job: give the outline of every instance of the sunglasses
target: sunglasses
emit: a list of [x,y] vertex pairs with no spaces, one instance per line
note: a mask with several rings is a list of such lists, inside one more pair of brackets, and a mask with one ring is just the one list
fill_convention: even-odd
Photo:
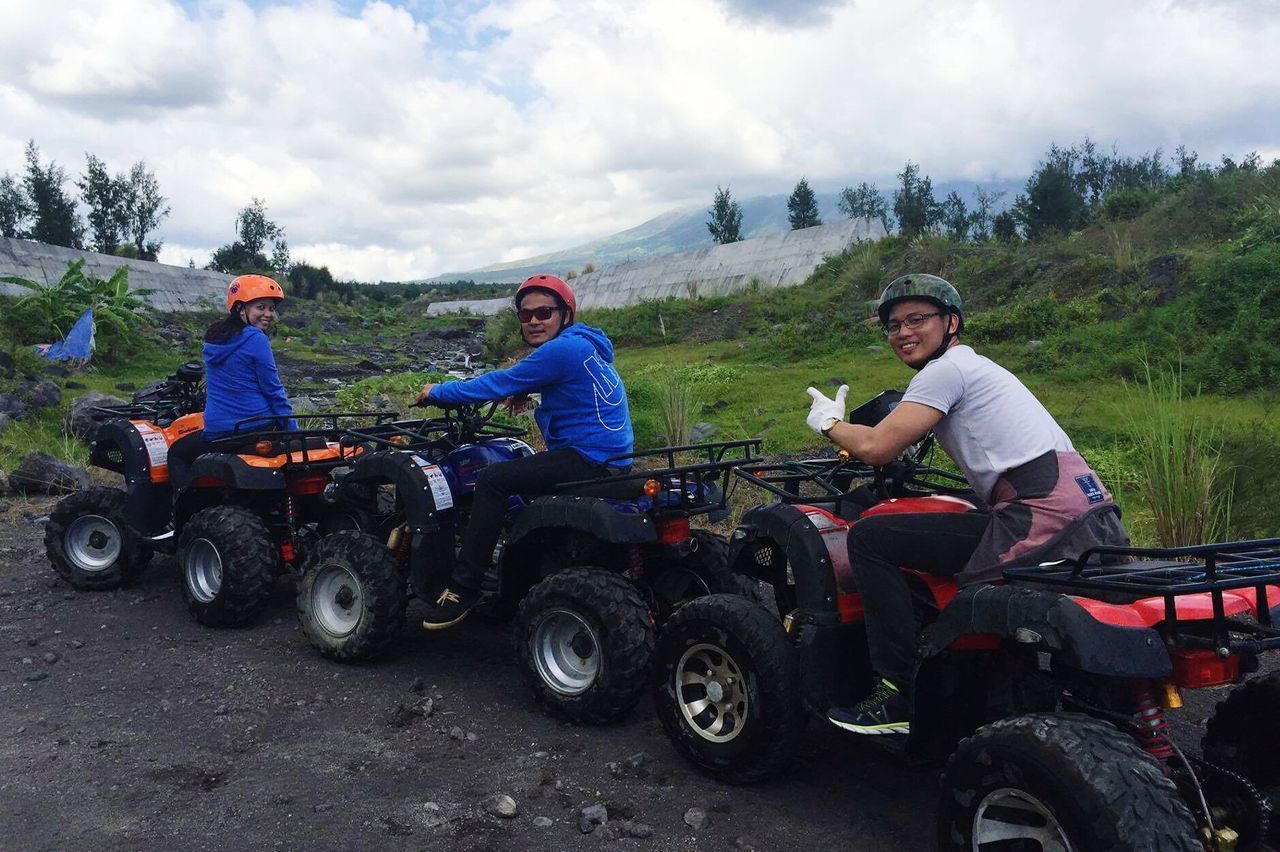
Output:
[[550,306],[541,306],[533,309],[521,309],[517,310],[517,314],[518,318],[521,323],[528,323],[536,319],[540,321],[544,321],[549,320],[558,309]]

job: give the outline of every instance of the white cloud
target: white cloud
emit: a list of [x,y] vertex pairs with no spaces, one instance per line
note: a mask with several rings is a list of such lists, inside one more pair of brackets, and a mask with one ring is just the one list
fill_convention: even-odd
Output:
[[1263,61],[1280,34],[1276,4],[1161,0],[1123,4],[1091,0],[1066,5],[1020,0],[774,3],[769,0],[653,0],[624,6],[599,0],[340,5],[322,0],[250,5],[234,0],[181,5],[173,0],[67,0],[51,7],[22,0],[0,1],[0,170],[17,170],[28,137],[75,175],[89,150],[119,170],[142,158],[155,170],[174,211],[161,233],[179,261],[232,239],[235,212],[254,196],[263,197],[300,257],[364,280],[419,277],[557,249],[629,227],[672,207],[708,203],[716,185],[732,185],[736,194],[786,193],[802,173],[821,190],[868,178],[886,186],[908,158],[937,180],[1024,176],[1051,141],[1071,143],[1087,135],[1131,153],[1185,143],[1209,156],[1273,150],[1280,131],[1280,66]]

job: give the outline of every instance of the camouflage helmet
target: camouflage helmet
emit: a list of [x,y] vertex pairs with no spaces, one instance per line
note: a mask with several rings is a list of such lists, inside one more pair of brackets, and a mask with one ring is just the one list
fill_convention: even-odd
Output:
[[877,304],[877,313],[882,324],[888,322],[889,312],[894,304],[905,299],[923,299],[934,303],[947,312],[957,314],[963,321],[963,305],[961,297],[953,285],[941,277],[929,274],[908,274],[895,279],[884,290]]

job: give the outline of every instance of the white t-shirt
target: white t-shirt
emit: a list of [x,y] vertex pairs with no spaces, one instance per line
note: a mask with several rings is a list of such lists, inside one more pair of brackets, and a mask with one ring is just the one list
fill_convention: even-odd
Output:
[[934,428],[937,441],[963,472],[968,481],[982,499],[989,502],[996,481],[1000,475],[1049,451],[1075,452],[1070,439],[1038,400],[1012,373],[985,357],[978,355],[970,346],[957,344],[919,371],[908,386],[902,401],[919,403],[939,411],[944,415]]

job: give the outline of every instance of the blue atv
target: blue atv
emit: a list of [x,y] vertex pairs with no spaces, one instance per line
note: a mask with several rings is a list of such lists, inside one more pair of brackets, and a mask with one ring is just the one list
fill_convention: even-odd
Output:
[[[690,529],[690,517],[707,514],[713,521],[728,514],[725,491],[732,469],[759,458],[759,441],[747,440],[655,449],[630,456],[635,472],[562,485],[557,494],[509,501],[506,529],[476,613],[500,619],[516,618],[516,650],[524,676],[538,698],[555,713],[576,722],[601,723],[618,717],[636,703],[645,685],[655,643],[655,628],[688,600],[715,592],[754,595],[755,583],[728,570],[726,539],[709,531]],[[451,407],[439,418],[391,423],[348,432],[344,440],[367,447],[350,470],[335,483],[332,500],[354,516],[353,529],[326,536],[298,589],[298,612],[307,638],[324,656],[341,661],[368,660],[383,652],[403,625],[410,596],[433,599],[450,579],[478,474],[487,465],[532,454],[521,429],[491,421],[496,405]]]

